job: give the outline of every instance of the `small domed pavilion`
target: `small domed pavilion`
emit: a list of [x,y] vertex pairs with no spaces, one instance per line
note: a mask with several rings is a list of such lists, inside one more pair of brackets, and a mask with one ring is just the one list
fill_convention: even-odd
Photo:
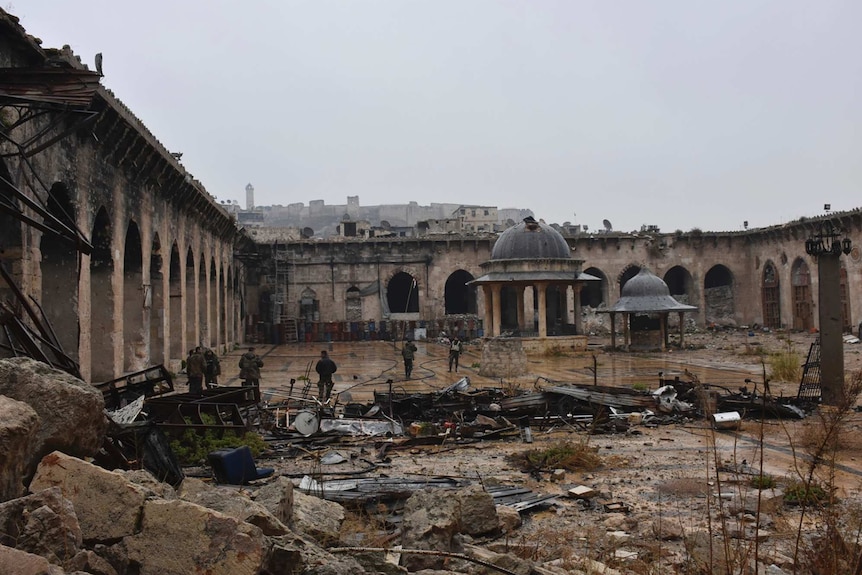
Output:
[[666,350],[668,345],[668,317],[671,312],[679,313],[679,331],[680,347],[684,342],[684,313],[688,311],[696,311],[697,307],[680,303],[672,297],[666,283],[643,266],[637,275],[632,278],[623,286],[620,299],[612,306],[602,312],[611,314],[611,348],[616,349],[615,314],[623,314],[624,347],[628,350],[633,349],[657,349]]
[[[494,244],[490,260],[481,264],[483,275],[469,283],[482,287],[484,294],[484,333],[486,340],[503,335],[515,336],[519,341],[516,347],[534,352],[543,352],[552,347],[571,349],[586,349],[586,337],[582,332],[580,316],[580,291],[585,281],[601,281],[581,271],[583,261],[572,258],[570,247],[561,234],[549,225],[529,217],[522,222],[504,231]],[[504,369],[505,373],[491,373],[500,358],[486,357],[485,350],[493,348],[485,344],[481,373],[495,376],[516,375],[511,365]]]

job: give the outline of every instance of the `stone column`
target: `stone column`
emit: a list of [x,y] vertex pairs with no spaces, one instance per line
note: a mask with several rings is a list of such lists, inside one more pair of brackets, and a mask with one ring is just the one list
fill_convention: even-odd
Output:
[[821,385],[821,398],[825,405],[840,405],[844,398],[843,316],[843,308],[841,300],[839,256],[831,253],[818,256],[818,312],[821,347],[820,355]]
[[524,311],[525,297],[525,286],[519,285],[515,287],[516,294],[517,318],[518,329],[523,332],[526,328],[525,323],[525,315]]
[[584,334],[582,314],[581,311],[580,294],[584,284],[577,284],[573,286],[574,297],[573,302],[575,331],[579,336]]
[[630,350],[630,343],[631,345],[630,336],[630,317],[628,313],[623,313],[623,327],[624,343],[624,347],[626,351]]
[[493,337],[493,317],[492,312],[493,300],[491,286],[488,284],[482,284],[482,287],[484,299],[484,315],[483,324],[485,337]]
[[547,338],[547,312],[546,308],[547,300],[547,282],[538,282],[534,287],[537,291],[538,323],[538,336],[541,338]]
[[679,320],[679,328],[680,348],[684,348],[684,329],[685,331],[684,322],[684,312],[678,312]]
[[660,316],[660,324],[661,346],[661,351],[666,351],[668,343],[668,313],[661,313]]
[[501,295],[502,285],[496,283],[491,285],[491,288],[493,296],[493,329],[492,336],[496,337],[501,334]]
[[616,339],[615,318],[616,314],[612,311],[610,314],[610,320],[611,342],[611,349],[612,351],[616,349]]

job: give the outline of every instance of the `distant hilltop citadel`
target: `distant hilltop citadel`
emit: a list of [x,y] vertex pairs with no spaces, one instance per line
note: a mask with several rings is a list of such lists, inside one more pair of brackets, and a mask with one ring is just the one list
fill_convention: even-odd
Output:
[[414,201],[404,204],[393,204],[369,206],[360,205],[359,196],[347,196],[347,204],[326,205],[324,200],[311,200],[307,206],[301,202],[286,205],[258,206],[254,204],[253,187],[249,184],[246,188],[245,210],[238,203],[222,203],[225,208],[236,215],[239,224],[247,227],[296,228],[302,237],[316,237],[349,236],[368,237],[389,235],[400,236],[411,236],[417,233],[430,233],[499,232],[534,214],[530,209],[508,208],[500,209],[495,206],[468,205],[449,203],[433,203],[423,206]]

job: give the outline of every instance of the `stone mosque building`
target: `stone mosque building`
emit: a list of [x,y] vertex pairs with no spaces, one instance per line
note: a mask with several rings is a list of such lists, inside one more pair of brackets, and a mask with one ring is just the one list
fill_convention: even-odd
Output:
[[347,211],[336,235],[321,239],[310,233],[238,224],[236,210],[227,211],[180,163],[180,154],[168,151],[120,99],[101,85],[101,70],[90,70],[68,49],[46,49],[19,25],[17,18],[0,9],[0,151],[0,355],[42,355],[87,381],[100,382],[159,363],[176,371],[190,348],[200,344],[223,353],[244,342],[351,341],[435,336],[445,331],[469,339],[516,333],[524,340],[556,338],[570,347],[584,346],[590,333],[609,330],[608,309],[620,298],[624,285],[645,267],[664,282],[675,301],[697,309],[685,315],[686,326],[761,326],[772,329],[807,330],[817,329],[818,260],[806,253],[806,243],[826,221],[838,228],[850,245],[840,260],[840,297],[845,331],[862,319],[862,210],[828,214],[764,228],[730,232],[703,232],[573,233],[513,211],[503,219],[467,226],[461,217],[491,218],[509,212],[488,206],[405,206],[401,213],[360,211],[355,195],[352,208],[357,214],[399,216],[407,222],[421,214],[437,214],[410,227],[370,220],[359,225]]

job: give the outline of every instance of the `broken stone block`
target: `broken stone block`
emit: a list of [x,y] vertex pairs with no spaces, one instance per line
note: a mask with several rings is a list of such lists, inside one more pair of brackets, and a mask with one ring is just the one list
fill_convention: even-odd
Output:
[[568,495],[575,498],[584,499],[589,499],[594,497],[598,495],[598,492],[594,489],[590,487],[583,485],[579,485],[568,490]]
[[259,527],[265,535],[275,536],[286,534],[290,530],[262,505],[251,500],[245,491],[241,491],[230,487],[214,487],[194,478],[186,478],[181,486],[179,496],[184,500],[200,505]]
[[[443,551],[453,551],[453,538],[459,527],[459,512],[457,498],[453,497],[451,492],[442,490],[416,492],[406,501],[403,514],[401,543],[404,548]],[[441,569],[445,563],[443,557],[405,554],[402,558],[402,566],[411,571],[417,571],[423,569]]]
[[293,519],[294,493],[294,487],[289,478],[283,476],[279,476],[269,483],[259,488],[255,493],[253,497],[254,501],[262,505],[280,521],[284,524],[290,526]]
[[70,560],[66,561],[63,565],[66,571],[76,571],[85,572],[92,575],[117,575],[116,569],[105,559],[101,557],[91,550],[82,550]]
[[190,573],[206,573],[210,575],[256,575],[262,564],[263,554],[263,536],[259,528],[205,507],[184,501],[149,500],[145,503],[141,531],[125,539],[130,561],[140,565],[140,575],[186,575]]
[[681,540],[685,537],[685,532],[682,526],[677,522],[675,522],[668,520],[660,522],[657,521],[653,523],[652,530],[653,533],[656,538],[665,541],[676,541]]
[[500,528],[500,522],[492,496],[479,485],[474,485],[458,491],[457,496],[459,507],[459,532],[473,536],[497,532]]
[[291,573],[319,573],[329,575],[362,575],[369,572],[352,556],[345,554],[332,554],[301,535],[291,533],[283,536],[267,538],[269,545],[261,572],[262,575],[279,575]]
[[19,497],[25,493],[24,479],[29,461],[34,457],[34,447],[41,423],[38,415],[28,404],[0,394],[0,413],[4,414],[0,420],[0,501],[5,501]]
[[0,573],[6,574],[23,575],[65,575],[65,571],[61,567],[51,564],[43,557],[2,545],[0,545]]
[[344,508],[337,503],[332,502],[297,491],[294,494],[293,519],[293,526],[296,531],[307,535],[322,544],[338,541],[340,529],[345,517]]
[[510,533],[519,528],[522,524],[522,519],[520,514],[518,511],[511,507],[503,505],[497,505],[496,510],[501,529],[505,533]]
[[137,531],[144,502],[147,497],[147,489],[130,482],[120,473],[106,470],[71,456],[58,452],[54,452],[45,456],[39,465],[30,487],[33,492],[58,486],[64,497],[72,502],[85,541],[103,541],[117,539],[131,535]]
[[59,488],[54,487],[37,493],[0,504],[0,543],[24,551],[44,557],[53,564],[60,564],[77,553],[82,543],[82,534],[75,511],[71,502],[64,498]]
[[20,357],[0,360],[0,394],[7,396],[30,405],[42,420],[34,446],[34,455],[28,462],[28,472],[33,469],[44,455],[56,450],[78,457],[87,457],[95,455],[102,445],[107,427],[107,419],[104,413],[104,402],[102,394],[97,388],[64,372],[32,359]]
[[146,488],[153,495],[168,500],[178,499],[177,492],[170,484],[160,481],[147,470],[141,469],[139,470],[122,471],[123,475],[131,482]]
[[554,469],[551,474],[550,479],[553,482],[560,482],[565,480],[566,474],[565,469]]

